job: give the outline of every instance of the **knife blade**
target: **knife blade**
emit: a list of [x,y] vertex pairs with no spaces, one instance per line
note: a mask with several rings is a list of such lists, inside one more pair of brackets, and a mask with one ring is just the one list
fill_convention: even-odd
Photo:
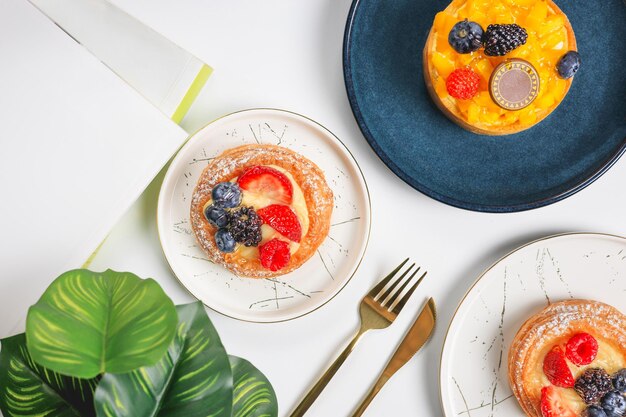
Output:
[[431,297],[423,308],[415,321],[408,331],[384,369],[376,382],[353,415],[353,417],[358,417],[362,415],[365,410],[387,381],[418,352],[429,339],[432,334],[435,327],[436,319],[436,309],[434,299]]

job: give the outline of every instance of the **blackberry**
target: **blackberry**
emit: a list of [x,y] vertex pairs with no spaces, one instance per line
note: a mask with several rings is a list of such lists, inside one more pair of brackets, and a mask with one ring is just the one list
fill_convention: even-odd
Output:
[[262,240],[261,229],[262,221],[252,207],[242,207],[230,212],[228,230],[235,240],[235,241],[243,244],[246,246],[257,246]]
[[590,368],[585,371],[575,382],[574,388],[586,404],[595,404],[607,393],[612,390],[611,378],[605,370],[598,368]]
[[492,24],[488,26],[483,39],[485,48],[484,51],[485,55],[492,56],[503,56],[520,46],[526,43],[528,35],[525,29],[516,24]]

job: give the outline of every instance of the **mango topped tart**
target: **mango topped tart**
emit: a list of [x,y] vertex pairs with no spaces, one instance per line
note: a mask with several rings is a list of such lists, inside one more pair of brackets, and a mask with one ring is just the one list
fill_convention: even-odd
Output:
[[548,116],[562,101],[571,85],[573,76],[580,66],[580,58],[576,50],[576,42],[573,30],[567,17],[552,0],[453,0],[445,10],[436,15],[423,52],[424,77],[430,94],[435,103],[450,119],[466,129],[479,134],[496,135],[512,134],[528,129]]

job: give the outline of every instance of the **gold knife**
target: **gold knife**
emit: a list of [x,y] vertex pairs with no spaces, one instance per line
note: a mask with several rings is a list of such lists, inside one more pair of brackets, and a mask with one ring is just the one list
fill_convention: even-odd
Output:
[[436,317],[436,311],[434,299],[430,298],[409,330],[395,352],[376,382],[359,407],[354,413],[352,417],[360,417],[374,398],[389,379],[417,353],[429,339],[435,327]]

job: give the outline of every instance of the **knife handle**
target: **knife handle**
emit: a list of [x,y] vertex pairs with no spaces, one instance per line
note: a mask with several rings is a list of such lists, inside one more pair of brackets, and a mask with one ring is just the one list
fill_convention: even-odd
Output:
[[435,326],[436,318],[436,311],[434,299],[430,298],[419,314],[415,321],[411,326],[400,343],[375,383],[352,417],[360,417],[371,402],[389,379],[413,357],[424,345],[431,336]]
[[360,329],[349,344],[330,366],[319,380],[308,392],[298,405],[296,409],[290,414],[290,417],[302,417],[321,393],[352,351],[361,337],[367,330]]
[[357,409],[351,417],[360,417],[367,408],[373,399],[378,393],[390,378],[391,377],[383,373],[381,374],[376,382],[367,395],[363,400]]

